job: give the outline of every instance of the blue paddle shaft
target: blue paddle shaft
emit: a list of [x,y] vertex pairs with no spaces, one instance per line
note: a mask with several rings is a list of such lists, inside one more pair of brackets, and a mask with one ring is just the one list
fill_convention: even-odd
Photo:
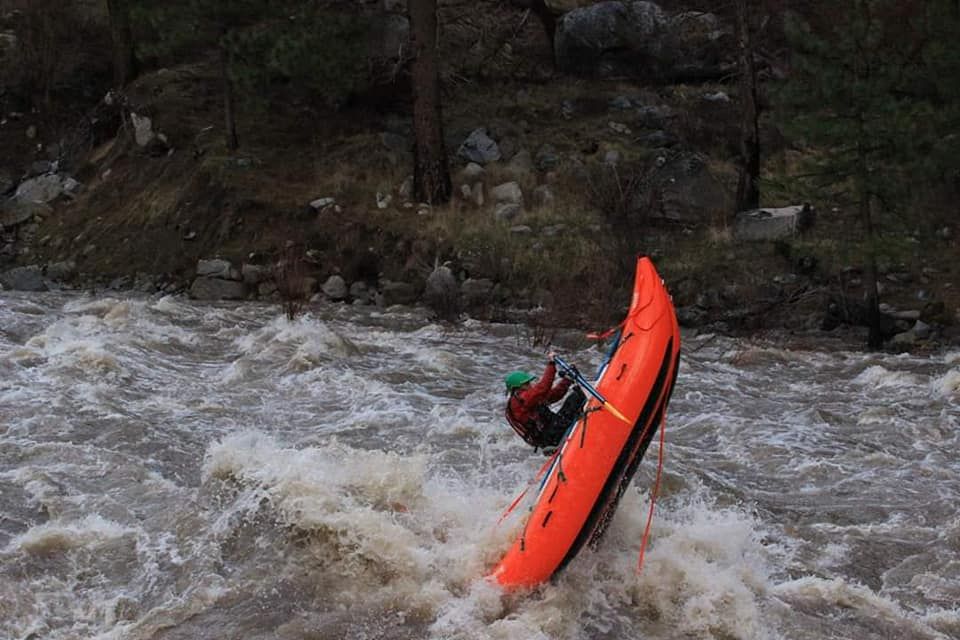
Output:
[[569,374],[571,378],[587,392],[603,404],[606,404],[606,400],[579,372],[579,371],[558,356],[554,356],[554,362],[558,368]]

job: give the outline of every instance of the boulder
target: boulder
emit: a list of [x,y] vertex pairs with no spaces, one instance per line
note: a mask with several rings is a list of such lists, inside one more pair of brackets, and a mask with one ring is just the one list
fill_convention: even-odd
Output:
[[335,301],[341,301],[347,298],[349,291],[346,282],[342,276],[334,274],[327,279],[322,286],[321,290],[328,299]]
[[7,227],[14,227],[30,220],[36,215],[44,215],[50,213],[52,210],[49,205],[41,203],[20,201],[16,199],[6,199],[0,202],[0,229]]
[[522,180],[531,174],[534,169],[534,163],[531,154],[526,149],[520,149],[504,167],[504,172],[508,175],[516,180]]
[[471,132],[458,149],[458,155],[468,161],[483,165],[499,160],[501,157],[501,153],[497,144],[489,135],[487,130],[483,128],[479,128]]
[[[634,210],[654,218],[687,224],[708,224],[729,206],[729,196],[708,166],[704,157],[692,153],[665,154],[658,159],[656,170],[650,175],[648,189],[639,189],[632,204]],[[658,202],[660,207],[650,207],[651,202]]]
[[202,259],[198,261],[196,269],[196,275],[201,276],[225,279],[239,281],[243,279],[242,274],[231,265],[230,261],[223,259]]
[[206,276],[202,276],[195,279],[190,288],[189,292],[190,298],[201,300],[235,300],[244,299],[246,295],[246,287],[244,283],[238,281]]
[[355,304],[369,304],[371,301],[371,293],[367,284],[363,281],[354,281],[349,288],[349,295]]
[[417,293],[416,289],[412,284],[404,282],[398,282],[387,280],[383,280],[380,284],[380,294],[377,301],[378,305],[386,307],[397,305],[408,305],[417,301]]
[[743,240],[776,240],[791,237],[812,224],[813,210],[808,204],[776,208],[764,208],[740,212],[734,217],[733,234],[736,239]]
[[521,214],[521,207],[519,204],[511,203],[501,203],[495,207],[494,214],[494,219],[501,222],[507,222],[515,219]]
[[35,292],[46,291],[48,288],[41,269],[38,265],[28,265],[30,266],[16,267],[0,274],[0,284],[6,289]]
[[459,284],[451,269],[445,265],[436,266],[427,279],[424,294],[425,303],[440,317],[446,319],[451,319],[457,315],[459,308]]
[[77,272],[77,266],[75,262],[70,260],[48,264],[46,268],[46,276],[51,280],[58,282],[66,282],[74,278]]
[[697,12],[683,12],[671,15],[654,2],[625,0],[600,2],[570,11],[558,20],[554,42],[557,65],[561,70],[583,75],[605,77],[621,76],[669,82],[695,81],[723,77],[735,66],[731,54],[735,49],[728,44],[729,34],[712,14]]
[[256,285],[268,279],[272,270],[268,266],[256,265],[248,263],[244,263],[241,268],[241,276],[243,281],[247,284],[252,285]]
[[490,191],[490,196],[493,203],[498,204],[506,203],[509,204],[522,204],[523,200],[523,191],[519,184],[515,181],[511,181],[493,187]]
[[48,173],[24,181],[17,188],[14,195],[15,199],[21,202],[36,203],[48,203],[52,201],[62,194],[64,190],[64,178],[60,175],[56,173]]

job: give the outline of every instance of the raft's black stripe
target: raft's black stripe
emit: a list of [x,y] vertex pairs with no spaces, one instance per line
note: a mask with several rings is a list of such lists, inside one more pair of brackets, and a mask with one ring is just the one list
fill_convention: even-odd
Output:
[[609,516],[602,519],[600,525],[587,543],[593,548],[600,542],[610,518],[613,514],[620,499],[632,480],[658,428],[662,428],[663,417],[672,395],[679,365],[679,352],[673,362],[673,372],[663,400],[658,409],[652,423],[653,427],[651,436],[644,439],[639,448],[632,458],[628,468],[622,479],[615,498],[609,510]]
[[[676,358],[672,357],[673,341],[671,337],[666,347],[656,379],[642,410],[623,448],[582,528],[554,574],[558,573],[577,555],[579,551],[592,537],[606,511],[619,497],[623,477],[630,468],[637,469],[634,460],[638,462],[656,431],[653,427],[644,435],[645,427],[656,412],[660,411],[662,416],[663,397],[663,388],[667,381],[671,363],[675,362]],[[674,378],[677,371],[674,367]]]

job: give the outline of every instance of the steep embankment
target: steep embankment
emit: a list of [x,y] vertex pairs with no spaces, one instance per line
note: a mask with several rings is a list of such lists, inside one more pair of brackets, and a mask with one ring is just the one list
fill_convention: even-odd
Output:
[[[257,265],[243,295],[277,296],[268,271],[279,259],[295,257],[307,290],[334,298],[367,299],[376,291],[385,303],[419,298],[435,265],[447,262],[459,293],[455,306],[497,317],[505,306],[545,306],[554,314],[551,322],[605,323],[625,305],[616,255],[641,252],[653,255],[671,287],[685,324],[730,330],[817,329],[833,315],[851,318],[861,294],[860,274],[846,242],[854,236],[828,200],[818,204],[816,223],[808,231],[772,242],[743,240],[729,215],[736,177],[738,118],[735,89],[724,83],[576,77],[553,71],[543,27],[529,14],[492,3],[489,12],[467,12],[454,3],[445,6],[444,124],[455,177],[455,200],[439,210],[410,200],[411,134],[408,97],[402,81],[371,90],[336,112],[278,94],[259,107],[240,110],[240,152],[228,155],[222,142],[221,103],[213,58],[147,71],[116,100],[89,105],[85,116],[66,115],[61,123],[29,113],[7,118],[0,131],[12,154],[5,156],[8,187],[54,172],[62,193],[4,230],[5,266],[36,265],[67,284],[186,291],[196,275],[198,260],[217,257],[229,260],[238,274],[242,265]],[[933,328],[951,323],[957,306],[956,240],[948,227],[933,234],[918,233],[891,250],[883,265],[885,299],[901,311],[892,332],[910,330],[917,316]],[[766,120],[764,145],[767,175],[788,175],[799,155]],[[480,144],[494,144],[499,158],[470,166],[460,148],[476,129],[484,129]],[[787,189],[768,189],[765,205],[795,205]]]

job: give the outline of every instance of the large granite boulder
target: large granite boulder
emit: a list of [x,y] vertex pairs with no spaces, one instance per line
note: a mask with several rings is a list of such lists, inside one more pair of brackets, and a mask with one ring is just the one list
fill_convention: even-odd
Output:
[[641,79],[674,82],[720,78],[734,69],[729,33],[712,14],[697,12],[667,13],[656,3],[640,0],[610,0],[573,10],[562,16],[558,23],[554,42],[556,62],[561,70],[583,75],[604,77],[625,76]]

